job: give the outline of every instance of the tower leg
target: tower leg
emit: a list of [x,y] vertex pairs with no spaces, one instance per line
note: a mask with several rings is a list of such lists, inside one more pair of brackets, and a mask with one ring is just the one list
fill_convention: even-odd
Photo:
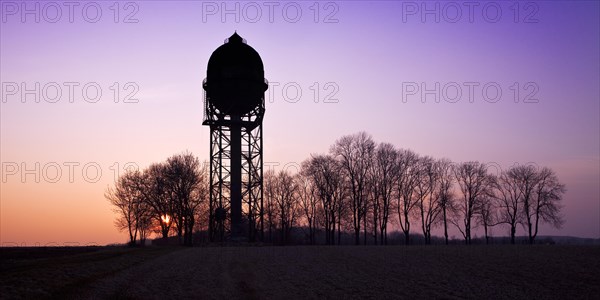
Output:
[[230,143],[231,147],[230,167],[231,177],[230,203],[231,225],[231,237],[235,240],[241,238],[243,235],[242,222],[242,186],[241,145],[241,135],[240,116],[232,116],[231,135]]

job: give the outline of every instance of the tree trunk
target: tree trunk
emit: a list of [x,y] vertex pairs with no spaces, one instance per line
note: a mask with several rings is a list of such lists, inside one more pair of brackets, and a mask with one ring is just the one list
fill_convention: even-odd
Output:
[[447,223],[446,210],[444,207],[443,212],[443,218],[444,230],[445,244],[448,245],[448,236]]
[[309,241],[310,245],[314,245],[313,234],[313,229],[311,220],[309,218]]
[[186,228],[185,237],[185,245],[188,246],[192,246],[193,244],[193,222],[189,222]]
[[373,225],[374,241],[374,245],[377,245],[378,243],[378,230],[377,213],[377,209],[374,209],[375,213],[374,211]]
[[161,230],[162,236],[163,238],[167,238],[168,236],[169,228],[166,224],[162,224],[161,226]]
[[338,215],[337,226],[338,224],[338,245],[342,244],[341,243],[341,217],[342,216]]
[[284,217],[282,212],[280,220],[280,224],[281,234],[280,233],[281,239],[281,243],[284,244],[285,244],[285,234]]
[[364,242],[363,240],[364,245],[367,245],[367,219],[366,212],[363,217],[363,234]]
[[528,232],[529,244],[533,244],[532,229],[532,224],[529,219],[528,222]]
[[470,245],[471,243],[471,221],[470,217],[468,217],[465,225],[465,241],[467,245]]
[[409,235],[410,231],[410,223],[408,213],[408,211],[405,211],[405,226],[406,230],[405,235],[405,244],[408,245],[410,244],[410,239]]
[[272,226],[271,219],[269,219],[269,224],[268,228],[269,232],[269,242],[272,243]]
[[486,245],[489,244],[488,229],[488,228],[487,224],[484,224],[484,233],[485,235]]
[[388,245],[388,241],[387,228],[385,228],[385,233],[384,238],[385,236],[385,240],[384,244],[387,245]]
[[532,236],[531,241],[532,244],[535,243],[535,238],[537,237],[539,221],[539,215],[536,215],[536,219],[534,232]]
[[421,203],[419,207],[420,208],[421,220],[422,230],[425,244],[427,245],[427,237],[426,226],[425,224],[426,222],[424,214],[423,199],[420,199]]
[[511,224],[511,244],[515,245],[515,240],[516,228],[515,224]]

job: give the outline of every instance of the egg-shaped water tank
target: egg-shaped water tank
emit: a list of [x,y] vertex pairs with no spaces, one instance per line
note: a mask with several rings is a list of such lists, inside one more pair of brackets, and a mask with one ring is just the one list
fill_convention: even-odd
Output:
[[262,59],[256,51],[251,47],[235,32],[224,44],[216,49],[212,54],[208,62],[207,75],[206,81],[204,85],[209,103],[213,105],[223,114],[241,116],[248,113],[261,104],[265,92],[268,87],[264,78],[264,71]]

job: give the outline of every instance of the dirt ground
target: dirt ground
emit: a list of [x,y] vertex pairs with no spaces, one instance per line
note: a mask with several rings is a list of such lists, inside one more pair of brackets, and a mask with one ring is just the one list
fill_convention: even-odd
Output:
[[221,299],[365,299],[581,299],[595,299],[600,293],[600,246],[482,246],[365,246],[218,247],[151,247],[140,249],[115,248],[69,249],[0,248],[0,299],[36,297],[153,299],[170,298]]

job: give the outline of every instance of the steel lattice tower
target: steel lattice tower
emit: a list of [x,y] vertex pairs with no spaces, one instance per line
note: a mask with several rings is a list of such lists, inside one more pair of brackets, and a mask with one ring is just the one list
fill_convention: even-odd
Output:
[[253,48],[247,45],[240,36],[235,33],[223,45],[213,52],[208,64],[207,77],[203,82],[204,96],[204,125],[210,126],[210,192],[209,215],[209,236],[211,241],[223,241],[227,240],[242,241],[255,241],[258,235],[262,240],[263,232],[263,156],[262,123],[265,110],[264,93],[269,85],[264,78],[264,72],[261,58]]

